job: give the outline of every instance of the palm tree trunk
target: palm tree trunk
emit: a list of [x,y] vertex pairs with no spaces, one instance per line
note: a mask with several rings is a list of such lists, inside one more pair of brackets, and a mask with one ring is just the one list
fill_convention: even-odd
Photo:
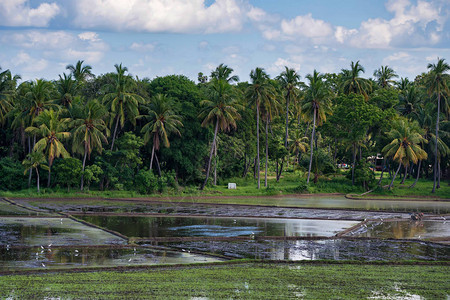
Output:
[[417,170],[417,174],[415,182],[408,188],[413,188],[416,184],[417,183],[420,176],[421,162],[421,160],[419,160],[419,162]]
[[315,134],[316,115],[316,107],[314,106],[313,124],[313,128],[312,130],[310,152],[311,150],[310,156],[310,160],[309,167],[308,171],[307,184],[309,184],[311,170],[312,166],[313,152],[313,145]]
[[51,168],[49,165],[48,177],[47,188],[51,187],[50,186],[51,180]]
[[438,180],[436,188],[439,189],[440,187],[441,171],[440,167],[440,163],[438,160]]
[[393,177],[388,189],[390,190],[392,187],[395,179],[400,169],[402,164],[400,163],[399,162],[399,166]]
[[437,176],[438,170],[438,137],[439,125],[440,105],[440,91],[438,87],[438,96],[437,111],[436,124],[435,143],[435,148],[434,155],[435,153],[434,172],[434,181],[433,186],[432,193],[435,193],[436,187]]
[[152,170],[153,161],[155,152],[155,143],[153,142],[152,150],[151,159],[150,161],[149,170]]
[[404,176],[400,184],[404,184],[406,178],[408,173],[408,168],[409,167],[405,166],[405,171]]
[[203,190],[207,183],[209,176],[211,164],[212,157],[214,152],[214,149],[216,141],[217,134],[218,132],[219,122],[220,121],[216,120],[215,130],[214,135],[213,142],[211,146],[210,154],[208,164],[207,163],[206,177],[204,182],[200,188],[200,190]]
[[266,123],[265,134],[266,134],[265,139],[265,145],[266,143],[265,152],[265,187],[267,187],[267,182],[268,164],[268,126],[269,118],[267,113],[266,119]]
[[159,177],[161,177],[161,170],[159,160],[157,155],[155,152],[155,158],[157,166],[158,172]]
[[383,161],[382,168],[382,172],[380,176],[380,178],[378,182],[378,185],[380,185],[382,181],[383,176],[386,163],[386,159],[384,156]]
[[86,161],[87,156],[87,152],[88,152],[86,148],[88,147],[85,147],[85,151],[83,159],[82,167],[81,180],[80,190],[83,191],[84,187],[84,173]]
[[288,146],[288,126],[289,110],[289,91],[286,97],[286,120],[285,137],[285,142],[284,144],[286,149]]
[[356,145],[354,142],[353,147],[353,155],[352,172],[352,185],[356,184],[355,183],[355,178],[354,173],[355,175],[356,160],[357,152]]
[[37,191],[39,194],[40,190],[40,178],[38,169],[36,166],[35,170],[36,168],[37,180]]
[[119,114],[118,116],[117,114],[115,127],[112,139],[111,148],[110,150],[112,151],[113,149],[116,136],[119,122]]
[[[31,185],[32,176],[32,172],[33,168],[30,168],[29,171],[28,186],[29,189]],[[31,145],[31,137],[28,137],[28,142],[29,152],[30,154],[32,150]]]
[[259,102],[256,106],[257,112],[257,122],[256,126],[257,132],[257,179],[258,183],[257,184],[257,188],[260,189],[260,161],[259,144]]
[[214,186],[218,185],[217,184],[217,143],[214,148]]

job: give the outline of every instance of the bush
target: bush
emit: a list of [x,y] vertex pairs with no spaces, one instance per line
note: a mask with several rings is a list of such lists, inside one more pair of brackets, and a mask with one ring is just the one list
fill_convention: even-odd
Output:
[[299,181],[299,185],[291,189],[289,192],[296,193],[302,193],[308,190],[308,186],[305,179],[303,178],[302,177]]
[[147,170],[141,169],[136,176],[134,181],[135,185],[134,186],[136,191],[140,193],[141,194],[150,194],[154,192],[157,189],[158,185],[158,180],[151,170]]
[[16,161],[9,157],[5,157],[0,160],[0,190],[19,190],[25,188],[26,184],[26,177],[24,174],[24,169],[22,165],[19,161]]

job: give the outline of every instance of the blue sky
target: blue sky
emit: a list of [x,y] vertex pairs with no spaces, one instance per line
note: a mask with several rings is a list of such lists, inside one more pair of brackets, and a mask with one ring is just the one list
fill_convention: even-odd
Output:
[[359,60],[365,68],[365,77],[371,77],[374,70],[383,65],[390,65],[400,76],[412,79],[425,70],[428,63],[437,61],[438,56],[450,60],[450,2],[446,0],[348,0],[342,1],[328,0],[145,0],[0,0],[0,66],[22,76],[24,80],[40,78],[55,79],[65,71],[65,66],[81,60],[92,66],[94,75],[114,71],[114,64],[120,63],[128,67],[130,74],[151,78],[172,74],[183,74],[196,81],[198,71],[208,75],[219,63],[224,63],[235,70],[242,81],[248,80],[250,71],[256,67],[262,67],[274,78],[287,66],[295,68],[302,77],[316,69],[320,72],[339,72],[343,68],[348,68],[351,61]]

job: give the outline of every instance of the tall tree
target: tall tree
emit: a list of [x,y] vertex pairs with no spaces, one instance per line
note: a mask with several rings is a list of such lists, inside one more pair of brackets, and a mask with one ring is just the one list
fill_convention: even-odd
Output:
[[92,71],[91,73],[92,67],[89,65],[84,65],[83,67],[84,60],[80,60],[74,65],[67,65],[66,68],[68,70],[72,73],[71,74],[79,84],[83,84],[88,79],[93,77]]
[[263,102],[270,98],[275,98],[275,90],[273,86],[269,81],[269,77],[265,71],[261,68],[257,68],[251,71],[250,76],[252,83],[246,90],[246,98],[251,106],[256,107],[256,125],[257,155],[256,159],[257,169],[258,189],[260,189],[260,157],[259,136],[259,132],[260,128],[259,124],[261,104]]
[[78,87],[77,83],[74,79],[73,81],[72,75],[68,75],[64,73],[63,72],[63,76],[59,75],[59,79],[55,82],[56,90],[57,94],[55,103],[69,109],[72,105],[74,98],[77,93],[77,89]]
[[[12,102],[16,91],[17,80],[21,79],[19,75],[12,76],[11,72],[8,69],[0,73],[0,122],[3,126],[6,118],[6,114],[13,108]],[[0,69],[1,72],[1,66]]]
[[294,69],[285,66],[285,70],[276,78],[280,81],[282,87],[286,103],[286,120],[285,135],[285,139],[284,144],[287,149],[288,143],[289,135],[288,137],[289,115],[289,105],[297,98],[299,91],[298,86],[300,82],[300,77]]
[[200,105],[204,107],[198,116],[203,120],[201,125],[205,127],[215,122],[213,142],[211,146],[209,158],[206,171],[206,178],[200,189],[203,190],[207,183],[210,171],[212,158],[216,144],[217,135],[219,130],[223,131],[227,131],[232,128],[236,128],[236,122],[240,117],[237,108],[238,107],[237,100],[238,100],[235,89],[225,80],[219,80],[214,78],[210,83],[208,89],[208,100],[202,100]]
[[121,65],[115,64],[116,72],[114,75],[114,84],[106,87],[111,91],[104,96],[103,101],[114,115],[115,122],[111,145],[111,150],[113,150],[119,123],[122,128],[127,118],[134,126],[136,123],[136,117],[138,116],[139,112],[138,108],[140,103],[144,103],[144,99],[140,96],[132,92],[133,87],[135,86],[135,82],[131,76],[124,74],[129,70],[125,67]]
[[381,68],[374,71],[374,76],[377,80],[378,85],[382,87],[383,88],[387,88],[396,82],[392,79],[398,77],[398,76],[393,69],[387,66],[381,66]]
[[93,150],[96,149],[101,154],[103,147],[102,142],[107,143],[107,139],[104,133],[107,129],[104,119],[106,114],[104,107],[95,100],[90,100],[83,109],[81,117],[73,120],[71,125],[74,127],[73,136],[73,152],[77,152],[83,155],[81,181],[80,186],[80,190],[83,190],[84,186],[84,174],[86,163],[86,158],[89,157]]
[[343,91],[347,95],[351,93],[359,94],[363,95],[366,100],[368,100],[368,95],[372,89],[370,81],[364,78],[360,78],[360,74],[365,72],[364,68],[360,65],[358,60],[355,64],[352,60],[351,65],[349,70],[343,68],[341,73],[342,77],[341,87]]
[[[437,99],[437,105],[436,124],[435,137],[437,141],[439,138],[439,130],[440,112],[440,108],[441,96],[443,92],[449,92],[449,87],[448,89],[447,83],[449,80],[449,74],[446,73],[450,70],[450,65],[445,62],[445,59],[438,59],[438,63],[434,64],[429,63],[427,67],[430,71],[427,80],[427,87],[429,95],[435,95]],[[433,186],[432,193],[435,193],[438,174],[439,165],[438,164],[438,143],[434,142],[435,148],[434,153],[435,159],[433,171],[434,171],[434,182]]]
[[308,79],[309,83],[306,89],[305,97],[302,106],[302,111],[304,118],[308,121],[312,121],[312,127],[310,151],[310,161],[308,171],[307,183],[309,184],[311,170],[313,157],[313,146],[315,138],[316,124],[321,125],[326,119],[327,114],[331,114],[331,94],[330,90],[323,80],[324,76],[315,70],[314,70],[313,74],[309,74],[305,77]]
[[231,75],[234,70],[226,65],[222,63],[215,69],[215,70],[211,72],[211,78],[214,78],[220,80],[224,80],[229,83],[238,82],[240,78],[236,75]]
[[[157,94],[151,101],[148,106],[143,105],[143,109],[148,113],[142,116],[144,118],[148,121],[144,126],[140,132],[144,134],[144,143],[148,143],[151,139],[153,143],[149,169],[152,170],[153,161],[155,154],[160,148],[161,140],[165,147],[170,147],[169,137],[171,133],[181,135],[179,128],[183,126],[181,120],[181,116],[177,114],[173,108],[175,105],[171,98],[164,94]],[[161,175],[160,166],[157,159],[159,177]]]
[[42,152],[38,151],[34,151],[30,153],[29,153],[26,158],[22,163],[25,168],[25,170],[24,174],[26,174],[29,170],[31,175],[31,169],[35,169],[37,178],[37,191],[39,194],[40,190],[40,180],[39,167],[43,168],[44,170],[48,170],[48,166],[46,165],[47,161],[45,156]]
[[386,134],[393,140],[381,150],[388,157],[392,157],[394,161],[398,161],[399,166],[393,177],[392,181],[389,185],[389,189],[391,189],[402,164],[407,170],[412,161],[415,165],[420,160],[427,159],[427,153],[421,148],[420,144],[427,141],[422,136],[420,127],[417,122],[409,122],[405,119],[400,119],[393,123],[391,131]]
[[37,151],[45,153],[48,158],[49,172],[47,186],[50,187],[51,177],[51,167],[55,158],[62,156],[63,158],[70,157],[62,142],[62,141],[70,136],[70,132],[64,131],[67,127],[69,119],[59,119],[59,112],[56,112],[51,109],[43,111],[40,115],[35,118],[34,123],[36,123],[37,127],[31,126],[26,128],[26,132],[42,137],[34,146],[33,151]]

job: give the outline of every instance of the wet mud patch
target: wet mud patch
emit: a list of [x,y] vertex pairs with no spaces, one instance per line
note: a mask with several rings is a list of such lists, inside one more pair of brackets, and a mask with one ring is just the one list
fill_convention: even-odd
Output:
[[27,209],[13,204],[7,201],[3,200],[0,199],[0,216],[47,216],[51,215],[45,212],[38,212]]
[[49,269],[72,268],[97,267],[139,266],[169,264],[207,263],[222,261],[221,259],[186,252],[154,249],[143,247],[110,247],[106,246],[96,247],[61,246],[57,247],[52,246],[38,247],[14,247],[2,246],[0,249],[0,270],[5,271],[10,271],[22,269]]
[[420,260],[429,261],[450,261],[450,246],[432,243],[409,241],[383,240],[373,239],[358,239],[354,240],[342,239],[328,239],[324,240],[285,240],[287,241],[273,240],[223,241],[199,241],[164,243],[162,244],[178,249],[183,249],[187,251],[198,251],[223,255],[234,258],[246,258],[272,260],[291,260],[295,261],[302,260],[345,260],[378,261]]
[[6,246],[10,245],[19,246],[39,246],[52,245],[56,246],[75,245],[90,245],[113,244],[127,244],[126,240],[97,228],[88,226],[67,218],[36,218],[14,217],[0,218],[0,245]]

